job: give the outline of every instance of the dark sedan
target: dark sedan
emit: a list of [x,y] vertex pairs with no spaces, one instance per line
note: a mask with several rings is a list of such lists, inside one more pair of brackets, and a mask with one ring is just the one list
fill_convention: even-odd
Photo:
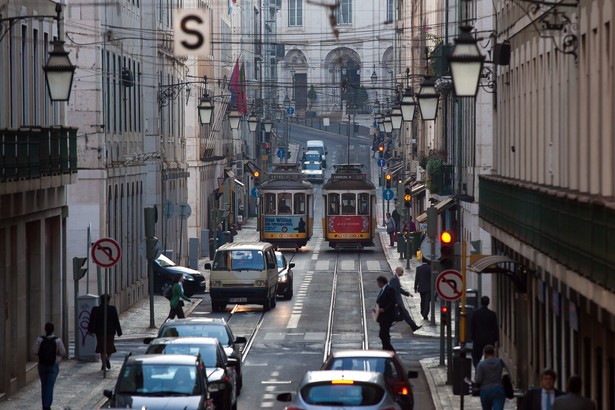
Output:
[[276,251],[275,253],[277,262],[278,270],[277,295],[281,296],[284,300],[288,300],[292,299],[293,293],[293,273],[292,268],[296,265],[293,263],[288,263],[288,262],[282,252]]
[[176,277],[183,274],[184,280],[183,286],[185,295],[189,297],[195,294],[200,294],[205,292],[206,288],[205,278],[201,272],[193,269],[176,265],[172,260],[161,254],[158,258],[153,261],[154,281],[154,288],[159,294],[164,295],[167,288],[172,286]]
[[394,352],[381,350],[343,350],[332,353],[322,365],[321,370],[351,370],[374,371],[383,374],[386,382],[396,396],[398,402],[403,410],[412,410],[414,406],[414,400],[412,386],[409,379],[418,377],[418,372],[406,370],[404,364]]

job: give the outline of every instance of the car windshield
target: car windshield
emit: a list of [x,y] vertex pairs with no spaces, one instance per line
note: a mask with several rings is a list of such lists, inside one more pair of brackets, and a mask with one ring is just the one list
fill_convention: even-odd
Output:
[[279,270],[284,268],[285,267],[284,258],[282,254],[280,254],[276,253],[276,257],[277,265]]
[[171,363],[159,364],[149,364],[141,362],[134,362],[125,366],[118,379],[117,394],[124,394],[162,396],[186,396],[201,395],[203,387],[197,380],[197,371],[195,365],[176,365]]
[[321,165],[317,163],[307,163],[305,164],[304,165],[304,169],[309,170],[321,170]]
[[146,354],[179,354],[196,355],[200,353],[201,359],[206,367],[207,368],[218,367],[217,358],[217,347],[213,344],[177,344],[151,344],[147,349]]
[[209,337],[216,338],[224,346],[230,345],[230,339],[225,327],[219,324],[191,324],[175,325],[177,324],[163,326],[158,337]]
[[388,358],[376,358],[354,357],[344,357],[342,358],[334,358],[329,362],[325,370],[352,370],[371,371],[380,373],[384,375],[386,379],[397,379],[401,377],[392,359]]
[[176,264],[171,260],[165,256],[164,255],[160,255],[156,260],[156,261],[160,266],[165,267],[172,266],[176,266]]
[[231,251],[220,251],[216,252],[213,264],[213,269],[251,270],[262,270],[264,267],[264,256],[262,252],[263,251],[237,250]]
[[372,406],[378,404],[383,398],[385,391],[380,386],[370,383],[360,383],[356,382],[349,384],[345,383],[339,384],[335,384],[335,382],[326,382],[322,383],[315,383],[309,384],[303,387],[300,392],[301,397],[306,403],[316,405],[343,406]]

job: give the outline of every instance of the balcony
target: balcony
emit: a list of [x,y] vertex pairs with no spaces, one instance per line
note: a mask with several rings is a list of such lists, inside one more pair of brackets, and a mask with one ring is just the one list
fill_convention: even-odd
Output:
[[479,219],[506,232],[552,258],[561,264],[575,271],[596,283],[611,290],[615,290],[615,204],[603,198],[591,196],[572,191],[536,185],[524,184],[514,180],[492,176],[482,176],[479,183],[480,197]]
[[0,149],[2,153],[0,160],[0,194],[9,194],[33,190],[57,187],[74,183],[77,177],[77,128],[61,127],[26,127],[18,129],[0,129]]

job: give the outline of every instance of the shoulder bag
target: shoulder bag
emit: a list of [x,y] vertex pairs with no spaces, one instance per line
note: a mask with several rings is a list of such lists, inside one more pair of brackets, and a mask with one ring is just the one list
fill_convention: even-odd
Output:
[[512,399],[514,396],[514,391],[511,378],[506,367],[505,366],[504,362],[500,359],[502,366],[502,383],[505,393],[505,394],[508,399]]

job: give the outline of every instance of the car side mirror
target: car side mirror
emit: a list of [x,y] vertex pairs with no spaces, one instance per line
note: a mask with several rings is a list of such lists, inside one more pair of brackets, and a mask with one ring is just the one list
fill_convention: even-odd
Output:
[[113,399],[113,391],[108,389],[104,389],[106,390],[103,390],[103,395],[108,398],[111,399]]
[[289,263],[289,268],[294,268],[295,267],[295,263]]
[[147,344],[146,345],[150,344],[153,340],[155,338],[151,337],[147,337],[143,339],[143,344]]
[[235,343],[238,344],[246,344],[247,342],[247,341],[246,337],[240,336],[235,338]]
[[204,269],[211,270],[211,263],[205,263],[204,265]]
[[288,392],[286,393],[282,393],[277,395],[277,401],[285,402],[289,402],[292,401],[292,393]]

